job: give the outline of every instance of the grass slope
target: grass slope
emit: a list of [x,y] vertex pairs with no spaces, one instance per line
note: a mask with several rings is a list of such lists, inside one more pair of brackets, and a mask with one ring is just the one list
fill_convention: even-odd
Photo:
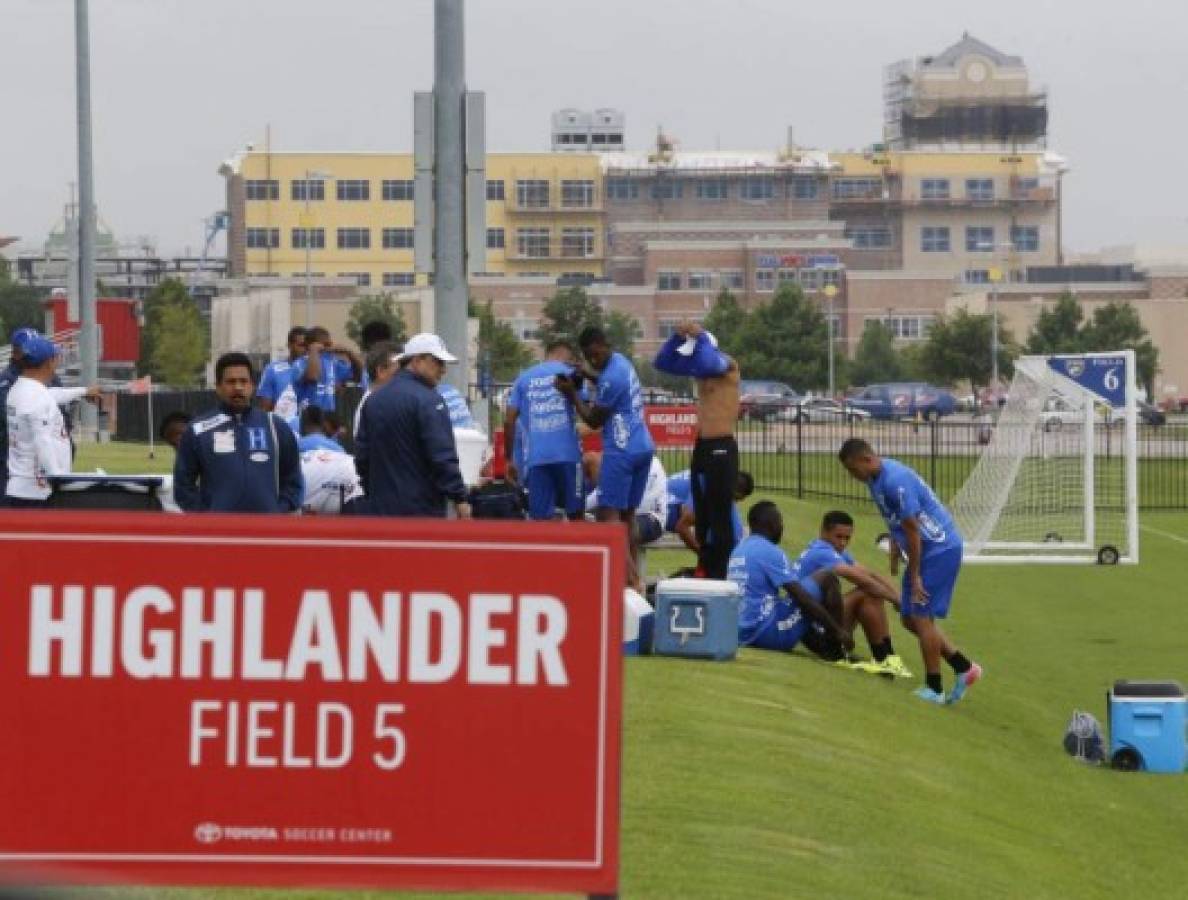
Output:
[[[1188,569],[1188,515],[1146,515],[1142,566],[1135,568],[966,567],[955,603],[951,635],[986,668],[987,678],[956,708],[933,708],[910,696],[920,679],[892,684],[865,675],[837,670],[802,655],[743,651],[735,663],[715,664],[656,658],[629,659],[627,666],[622,884],[626,898],[1004,898],[1099,898],[1184,895],[1188,862],[1179,845],[1188,831],[1188,777],[1120,774],[1082,766],[1064,755],[1059,742],[1072,709],[1088,709],[1105,723],[1104,692],[1114,677],[1188,679],[1182,605]],[[164,891],[111,892],[104,896],[239,899],[391,896],[234,890]],[[793,553],[813,534],[824,505],[781,500],[787,519],[785,546]],[[870,564],[879,560],[870,545],[878,522],[861,514],[856,551]],[[896,646],[919,676],[918,650],[896,624]],[[681,554],[655,554],[652,571],[678,566]]]

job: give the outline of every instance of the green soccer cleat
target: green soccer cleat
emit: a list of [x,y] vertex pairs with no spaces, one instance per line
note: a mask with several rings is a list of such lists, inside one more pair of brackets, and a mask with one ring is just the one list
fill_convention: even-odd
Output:
[[890,672],[894,677],[907,679],[911,679],[913,675],[907,668],[901,657],[896,654],[893,654],[886,657],[883,663],[884,670]]

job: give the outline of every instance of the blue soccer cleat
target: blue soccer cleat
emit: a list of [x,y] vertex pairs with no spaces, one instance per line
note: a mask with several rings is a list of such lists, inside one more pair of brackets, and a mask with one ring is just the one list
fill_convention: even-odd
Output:
[[914,696],[926,702],[938,705],[945,705],[946,701],[945,694],[937,692],[926,686],[922,686],[913,692]]
[[950,693],[947,703],[952,704],[958,702],[964,695],[967,689],[981,679],[983,672],[981,666],[976,662],[971,664],[970,668],[964,673],[956,677],[954,686]]

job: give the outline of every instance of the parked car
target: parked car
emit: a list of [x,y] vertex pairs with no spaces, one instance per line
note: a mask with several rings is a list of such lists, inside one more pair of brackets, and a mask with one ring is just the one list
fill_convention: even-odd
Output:
[[918,415],[929,420],[952,414],[957,410],[957,400],[951,392],[925,383],[889,383],[866,386],[846,401],[854,407],[868,412],[874,419],[914,418]]
[[794,409],[801,400],[800,395],[788,385],[774,381],[744,380],[740,383],[740,409],[739,414],[741,418],[765,421],[774,418],[790,409]]
[[[1082,411],[1076,408],[1060,397],[1051,397],[1045,403],[1041,418],[1045,431],[1052,432],[1080,426],[1084,420]],[[1158,428],[1166,423],[1166,415],[1163,411],[1144,401],[1137,401],[1138,423]],[[1123,426],[1127,417],[1125,410],[1116,410],[1097,404],[1094,410],[1094,418],[1097,423],[1107,422],[1112,426]]]
[[838,401],[823,397],[809,400],[803,400],[795,406],[781,412],[775,417],[782,420],[808,422],[852,422],[869,420],[872,414],[845,401]]

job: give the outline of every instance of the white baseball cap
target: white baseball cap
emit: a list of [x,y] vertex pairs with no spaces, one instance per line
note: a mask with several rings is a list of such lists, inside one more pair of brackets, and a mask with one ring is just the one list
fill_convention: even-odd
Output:
[[[696,336],[689,336],[681,346],[677,348],[677,353],[686,356],[690,356],[694,352],[697,342]],[[717,340],[711,332],[707,331],[701,332],[705,335],[713,347],[717,348],[718,344]]]
[[396,358],[402,362],[419,355],[431,355],[444,363],[454,363],[458,361],[456,357],[449,352],[441,338],[435,334],[429,333],[420,333],[410,338],[406,343],[402,353]]

